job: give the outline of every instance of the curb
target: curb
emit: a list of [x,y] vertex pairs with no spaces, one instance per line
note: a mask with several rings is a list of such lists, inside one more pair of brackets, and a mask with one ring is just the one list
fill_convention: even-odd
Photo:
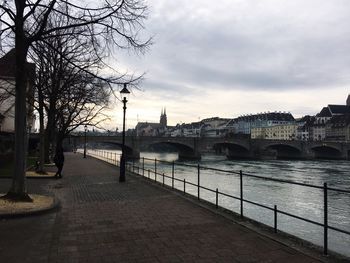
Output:
[[51,212],[55,210],[60,208],[60,205],[61,203],[58,198],[54,197],[54,199],[53,204],[52,204],[48,207],[36,209],[37,210],[23,212],[13,213],[7,213],[1,214],[0,212],[0,219],[7,219],[25,217],[30,216],[39,215]]
[[[24,178],[29,179],[55,179],[55,176],[39,176],[41,177],[37,176],[27,176]],[[14,177],[10,176],[0,176],[0,179],[11,179]]]

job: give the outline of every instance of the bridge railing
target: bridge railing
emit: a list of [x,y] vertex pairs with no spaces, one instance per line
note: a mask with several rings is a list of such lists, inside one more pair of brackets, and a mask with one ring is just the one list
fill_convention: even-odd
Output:
[[[328,255],[328,230],[330,230],[350,236],[350,232],[344,229],[328,224],[329,215],[328,211],[329,205],[328,201],[329,191],[339,193],[350,194],[350,190],[330,187],[325,183],[321,186],[282,179],[266,177],[247,173],[243,173],[243,171],[234,171],[209,167],[200,165],[187,164],[180,162],[159,160],[142,157],[138,162],[133,161],[128,161],[127,166],[128,171],[147,178],[165,186],[182,191],[185,194],[189,194],[201,200],[201,190],[205,190],[211,192],[215,196],[212,203],[214,204],[216,209],[223,208],[219,203],[220,196],[238,200],[240,205],[239,214],[241,218],[246,217],[244,213],[244,203],[262,208],[272,212],[273,220],[273,229],[276,234],[279,230],[278,225],[279,214],[309,223],[323,228],[323,254]],[[323,218],[322,222],[285,211],[277,207],[277,205],[268,205],[254,201],[244,197],[244,178],[251,178],[283,184],[296,185],[308,188],[317,189],[322,192],[323,200]],[[229,194],[221,191],[217,188],[213,189],[201,185],[201,170],[220,172],[237,176],[239,180],[239,194],[235,195]],[[110,152],[102,150],[89,150],[88,154],[92,156],[103,160],[114,165],[119,165],[120,154]],[[180,178],[176,177],[176,171],[175,167],[187,167],[195,169],[196,177],[196,182],[186,181],[186,178]],[[159,164],[169,165],[168,174],[159,171]],[[196,188],[196,195],[186,190],[187,185]]]

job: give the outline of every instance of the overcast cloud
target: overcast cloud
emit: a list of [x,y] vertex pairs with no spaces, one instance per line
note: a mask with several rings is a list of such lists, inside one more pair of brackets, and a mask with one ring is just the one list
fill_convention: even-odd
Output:
[[[290,111],[297,117],[307,114],[316,114],[324,105],[337,103],[344,104],[350,89],[350,3],[346,0],[295,0],[291,1],[269,0],[223,0],[217,1],[195,0],[187,1],[149,0],[150,13],[146,26],[147,32],[154,37],[154,44],[144,56],[135,57],[131,54],[119,54],[117,67],[121,65],[130,71],[147,72],[146,79],[142,85],[143,92],[135,92],[128,107],[129,127],[133,127],[137,121],[158,121],[161,108],[167,107],[168,123],[188,122],[211,116],[236,117],[244,113],[253,113],[265,111]],[[120,123],[121,117],[117,109],[114,121]]]

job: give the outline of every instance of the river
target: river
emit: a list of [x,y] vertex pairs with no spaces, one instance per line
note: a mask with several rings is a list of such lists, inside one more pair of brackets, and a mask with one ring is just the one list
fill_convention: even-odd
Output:
[[[190,164],[237,172],[241,170],[245,173],[262,176],[321,186],[325,183],[332,187],[350,190],[350,161],[341,161],[317,160],[313,161],[295,160],[227,160],[225,156],[210,154],[205,154],[199,162],[180,162],[175,167],[175,177],[182,180],[186,178],[186,182],[197,183],[197,168],[184,166],[180,164]],[[264,180],[243,176],[244,199],[262,204],[272,208],[276,205],[277,209],[318,222],[323,224],[323,199],[323,190],[319,189]],[[328,225],[350,232],[350,194],[337,192],[328,190]],[[323,246],[323,228],[282,214],[278,214],[278,229],[306,240],[319,246]],[[240,184],[239,175],[223,172],[200,169],[200,185],[214,190],[218,188],[220,192],[239,197],[240,193]],[[350,236],[329,229],[329,239],[328,243],[329,249],[350,257]],[[249,204],[244,202],[244,216],[271,226],[274,226],[274,215],[272,211]],[[145,168],[154,171],[154,158],[170,162],[177,161],[178,153],[167,153],[141,152],[141,157],[153,159],[145,161]],[[240,214],[240,201],[219,195],[219,205]],[[157,172],[171,176],[172,167],[168,164],[157,162]],[[200,189],[200,198],[215,203],[215,193],[202,189]],[[197,187],[186,184],[186,192],[197,195]],[[175,187],[182,190],[183,182],[175,181]],[[171,180],[166,178],[165,183],[171,186]],[[142,159],[135,164],[142,167]],[[120,153],[120,151],[109,150],[107,152]],[[162,177],[158,175],[158,179],[160,182]],[[152,171],[149,175],[154,178]]]

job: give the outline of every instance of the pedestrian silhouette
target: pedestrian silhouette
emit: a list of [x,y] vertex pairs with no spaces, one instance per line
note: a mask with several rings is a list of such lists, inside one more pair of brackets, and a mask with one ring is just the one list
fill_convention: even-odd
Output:
[[55,175],[56,179],[57,177],[62,178],[62,171],[64,163],[64,158],[63,149],[60,147],[59,146],[56,150],[56,152],[54,158],[54,162],[56,166],[58,169]]

